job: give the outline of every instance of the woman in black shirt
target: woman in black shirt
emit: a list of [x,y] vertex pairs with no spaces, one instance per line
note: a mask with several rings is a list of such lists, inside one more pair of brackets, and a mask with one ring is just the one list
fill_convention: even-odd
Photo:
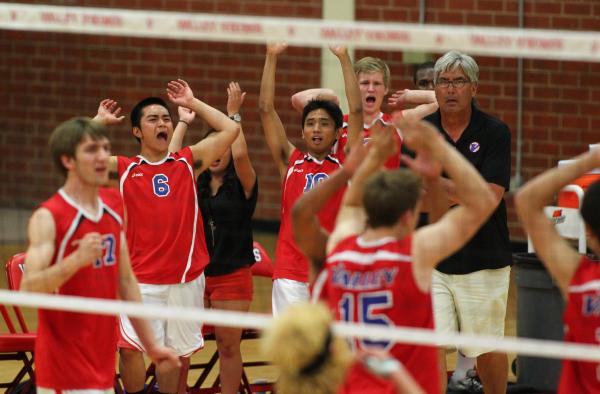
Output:
[[[227,152],[210,166],[208,170],[199,175],[197,182],[199,203],[203,219],[205,238],[210,257],[210,261],[204,272],[206,277],[205,305],[212,308],[239,311],[248,311],[252,297],[252,275],[250,267],[254,262],[251,220],[256,205],[258,189],[256,175],[248,155],[245,139],[242,130],[239,135]],[[220,360],[220,377],[222,393],[237,393],[241,379],[242,367],[240,347],[241,329],[225,327],[215,327],[215,332]],[[230,82],[228,89],[227,113],[232,119],[241,122],[239,111],[245,96],[236,82]],[[171,147],[176,148],[181,145],[183,134],[174,133]],[[214,131],[209,131],[205,138],[209,138]]]

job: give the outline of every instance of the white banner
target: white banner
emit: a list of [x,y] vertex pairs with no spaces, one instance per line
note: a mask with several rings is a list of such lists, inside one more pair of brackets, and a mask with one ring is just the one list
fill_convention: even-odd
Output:
[[155,38],[252,43],[264,43],[268,41],[285,41],[292,45],[319,47],[332,43],[342,43],[355,48],[386,50],[403,50],[439,53],[454,49],[471,54],[564,60],[600,61],[600,33],[551,30],[492,28],[468,26],[428,25],[393,23],[349,22],[310,19],[243,16],[137,10],[14,4],[0,4],[0,29],[128,36]]

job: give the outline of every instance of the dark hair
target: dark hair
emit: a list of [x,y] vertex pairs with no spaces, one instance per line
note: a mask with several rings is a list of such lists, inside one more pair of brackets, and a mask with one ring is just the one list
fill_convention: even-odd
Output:
[[421,180],[419,176],[410,170],[403,169],[388,171],[382,171],[370,177],[365,184],[363,196],[363,204],[368,219],[368,223],[371,228],[385,227],[394,225],[404,213],[415,208],[421,194]]
[[[159,105],[163,107],[168,110],[169,116],[171,114],[170,110],[166,102],[162,99],[158,97],[148,97],[143,99],[135,105],[131,112],[130,117],[132,128],[136,127],[140,129],[141,119],[143,115],[143,110],[147,107],[151,105]],[[140,139],[136,137],[137,140],[140,141]]]
[[424,70],[430,69],[434,70],[435,63],[432,61],[429,61],[422,63],[415,66],[413,74],[413,82],[416,86],[417,82],[417,75],[419,71]]
[[66,176],[68,172],[61,160],[62,156],[66,156],[70,158],[74,158],[77,147],[86,136],[90,136],[93,140],[98,140],[104,138],[108,139],[106,127],[105,126],[86,117],[76,117],[62,123],[53,130],[49,140],[49,148],[54,163],[56,167],[62,174]]
[[597,207],[600,207],[600,181],[597,181],[588,187],[584,195],[580,211],[582,218],[592,231],[593,235],[600,239],[600,209]]
[[325,110],[334,121],[335,125],[335,129],[337,130],[343,126],[343,114],[339,106],[333,102],[328,100],[313,99],[308,102],[305,106],[303,110],[302,117],[302,123],[301,125],[304,129],[304,124],[307,117],[309,113],[315,110],[320,109]]

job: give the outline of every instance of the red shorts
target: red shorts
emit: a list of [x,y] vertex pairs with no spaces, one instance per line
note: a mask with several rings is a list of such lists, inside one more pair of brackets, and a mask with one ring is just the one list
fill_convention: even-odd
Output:
[[252,273],[250,267],[243,267],[229,274],[217,276],[206,276],[206,282],[204,298],[207,300],[216,301],[252,300],[253,292],[253,288]]

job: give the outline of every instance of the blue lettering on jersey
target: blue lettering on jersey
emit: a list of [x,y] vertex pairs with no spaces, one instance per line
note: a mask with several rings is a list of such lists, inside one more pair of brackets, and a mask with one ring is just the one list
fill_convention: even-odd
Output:
[[116,242],[114,234],[106,234],[102,236],[102,247],[104,251],[104,257],[101,259],[97,259],[94,263],[94,268],[100,268],[103,266],[110,266],[116,264]]
[[600,294],[591,294],[589,295],[584,295],[582,305],[582,312],[584,316],[600,316]]
[[328,174],[326,173],[317,173],[315,174],[306,174],[305,179],[306,177],[306,181],[304,189],[304,193],[308,192],[309,191],[321,182],[328,178]]
[[359,272],[355,272],[347,270],[342,266],[337,266],[332,271],[332,280],[333,284],[345,289],[364,290],[369,290],[378,289],[391,286],[398,272],[398,268],[383,268],[373,271]]
[[154,194],[160,197],[164,197],[168,195],[170,191],[170,187],[168,183],[169,180],[167,176],[163,174],[156,174],[152,179],[153,188]]

